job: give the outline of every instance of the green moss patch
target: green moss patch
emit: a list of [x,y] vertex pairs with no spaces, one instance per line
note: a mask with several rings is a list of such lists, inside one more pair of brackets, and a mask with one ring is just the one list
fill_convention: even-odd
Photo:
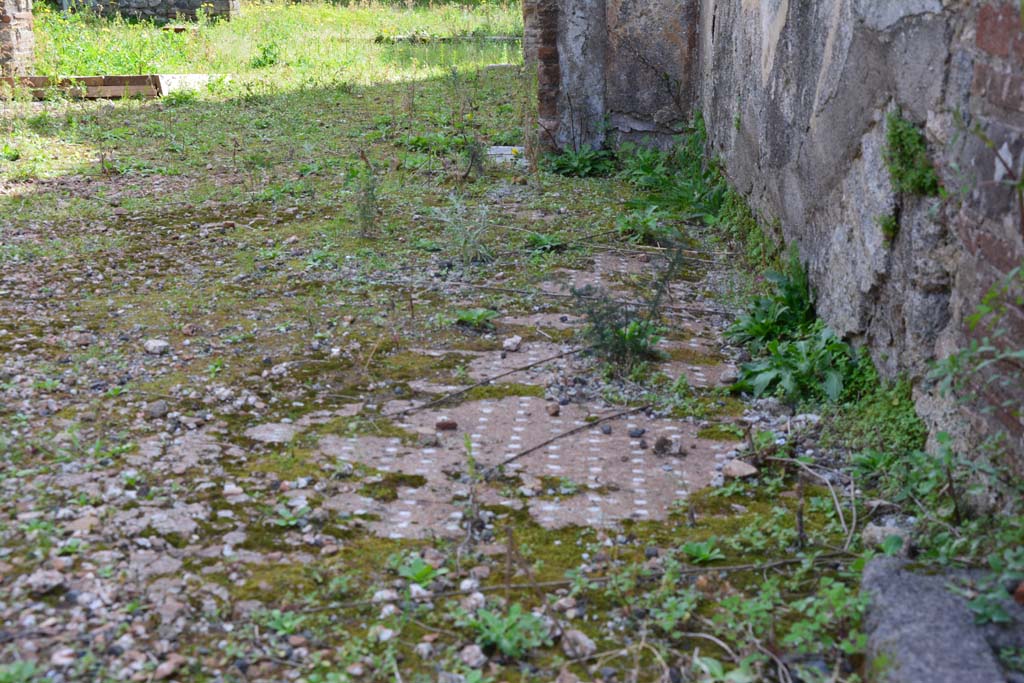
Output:
[[701,429],[698,433],[698,438],[719,441],[741,441],[744,437],[744,433],[743,429],[734,424],[728,423],[722,423],[708,426]]
[[428,483],[424,476],[399,473],[387,473],[378,481],[369,482],[359,489],[358,494],[383,502],[392,502],[398,498],[398,489],[403,488],[419,488]]

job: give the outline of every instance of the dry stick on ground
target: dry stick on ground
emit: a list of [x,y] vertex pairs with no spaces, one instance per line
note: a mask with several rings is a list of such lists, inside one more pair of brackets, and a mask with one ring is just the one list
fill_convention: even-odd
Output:
[[747,624],[746,628],[749,639],[752,641],[756,649],[770,658],[775,663],[780,683],[792,683],[792,678],[789,672],[788,666],[777,656],[767,648],[763,644],[759,639],[754,636],[751,626]]
[[488,385],[501,378],[531,369],[549,362],[586,351],[593,347],[582,347],[546,358],[487,378],[468,387],[445,395],[422,405],[411,407],[393,414],[388,414],[383,417],[391,418],[403,416],[439,405],[459,396],[466,394],[474,389]]
[[644,405],[639,407],[620,412],[585,424],[551,438],[537,445],[522,451],[484,470],[484,479],[490,479],[497,470],[519,459],[535,452],[561,439],[584,431],[604,422],[610,421],[649,409],[651,405]]
[[[454,590],[435,593],[434,599],[462,596],[475,592],[487,593],[507,590],[516,591],[540,588],[558,588],[571,587],[573,582],[569,579],[523,584],[497,584],[489,586],[481,586],[471,590]],[[760,571],[785,566],[804,563],[808,558],[788,558],[760,564],[746,564],[715,567],[697,567],[678,570],[678,576],[706,574],[710,572],[727,573],[746,571]],[[338,603],[297,610],[293,610],[301,613],[313,613],[332,610],[356,609],[381,604],[370,599],[345,603]],[[812,558],[814,564],[843,557],[851,557],[850,553],[837,551]],[[588,581],[598,585],[609,582],[613,577],[594,577]]]
[[825,483],[829,490],[843,530],[848,540],[851,536],[851,531],[845,520],[845,516],[842,510],[842,506],[831,482],[825,477],[817,473],[806,464],[798,460],[790,458],[768,457],[766,460],[787,464],[793,464],[798,466],[812,476]]
[[856,482],[852,475],[850,477],[850,491],[852,515],[851,526],[842,550],[848,550],[856,533],[857,523],[857,520]]

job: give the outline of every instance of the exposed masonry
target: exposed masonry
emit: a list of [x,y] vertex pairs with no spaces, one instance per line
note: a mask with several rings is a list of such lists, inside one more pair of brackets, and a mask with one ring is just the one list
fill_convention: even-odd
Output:
[[23,75],[27,73],[32,63],[34,47],[32,0],[2,0],[2,14],[0,14],[0,75],[6,76]]
[[[776,225],[785,239],[798,245],[819,298],[819,313],[842,335],[868,346],[885,373],[924,378],[929,363],[970,341],[967,320],[985,291],[1024,261],[1024,227],[1011,183],[1024,166],[1024,43],[1019,6],[1013,2],[834,0],[796,3],[789,0],[525,0],[527,62],[537,64],[541,139],[555,147],[599,146],[625,139],[646,139],[665,145],[701,110],[707,120],[710,151],[721,159],[732,183],[743,192],[767,225]],[[919,410],[934,429],[956,430],[965,440],[998,430],[1008,433],[1024,473],[1024,366],[1007,364],[999,372],[1021,378],[1017,390],[988,386],[982,401],[966,412],[918,382]],[[894,193],[884,159],[887,113],[894,110],[923,127],[948,199],[901,196]],[[1020,348],[1024,342],[1024,310],[1010,307],[1003,343]],[[900,231],[890,244],[877,224],[883,216],[897,216]]]
[[190,19],[195,19],[200,8],[207,16],[213,17],[230,18],[240,13],[240,0],[97,0],[93,3],[106,13],[138,18],[159,20]]

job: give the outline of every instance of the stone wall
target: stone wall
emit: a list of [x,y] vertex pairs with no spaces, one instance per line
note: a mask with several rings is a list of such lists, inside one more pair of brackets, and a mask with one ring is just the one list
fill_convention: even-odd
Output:
[[[542,92],[557,124],[552,140],[559,145],[603,144],[607,135],[634,137],[645,134],[661,141],[699,108],[708,122],[710,152],[720,157],[731,182],[743,192],[766,223],[778,223],[787,242],[795,243],[809,269],[822,317],[848,339],[867,345],[886,374],[906,372],[920,381],[932,361],[962,347],[973,333],[965,322],[985,292],[1024,260],[1024,224],[1011,182],[1024,166],[1024,43],[1019,6],[1014,2],[958,2],[954,0],[819,0],[698,0],[635,2],[627,0],[562,0],[556,45],[560,68],[557,84]],[[1002,374],[1019,380],[1009,386],[988,386],[985,398],[966,413],[917,382],[920,412],[935,429],[958,430],[965,437],[1002,429],[1018,452],[1024,454],[1024,366],[1004,364]],[[922,127],[946,193],[944,198],[910,196],[895,192],[885,162],[887,113],[896,112]],[[1024,347],[1024,312],[1011,306],[1003,343]],[[885,215],[898,218],[898,233],[889,241],[878,224]]]
[[29,73],[33,62],[34,42],[32,8],[32,0],[2,0],[2,13],[0,13],[0,75],[5,76],[25,75]]
[[109,14],[120,14],[127,17],[156,20],[195,19],[200,7],[208,16],[230,18],[240,13],[240,0],[99,0],[94,3],[102,11]]
[[699,5],[697,0],[525,0],[524,9],[526,32],[524,47],[527,62],[540,65],[538,73],[541,140],[552,147],[601,147],[608,137],[665,140],[685,127],[692,117],[692,108],[697,90],[696,75]]

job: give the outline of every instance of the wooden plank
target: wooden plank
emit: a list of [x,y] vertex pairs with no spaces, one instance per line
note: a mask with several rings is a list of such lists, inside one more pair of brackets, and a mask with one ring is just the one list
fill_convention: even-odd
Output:
[[68,96],[91,99],[113,99],[137,96],[152,98],[160,96],[159,77],[155,75],[139,75],[137,76],[96,76],[63,78],[57,81],[44,77],[9,77],[0,79],[0,82],[12,87],[30,87],[33,98],[40,99],[46,98],[48,88],[56,87],[65,91]]

